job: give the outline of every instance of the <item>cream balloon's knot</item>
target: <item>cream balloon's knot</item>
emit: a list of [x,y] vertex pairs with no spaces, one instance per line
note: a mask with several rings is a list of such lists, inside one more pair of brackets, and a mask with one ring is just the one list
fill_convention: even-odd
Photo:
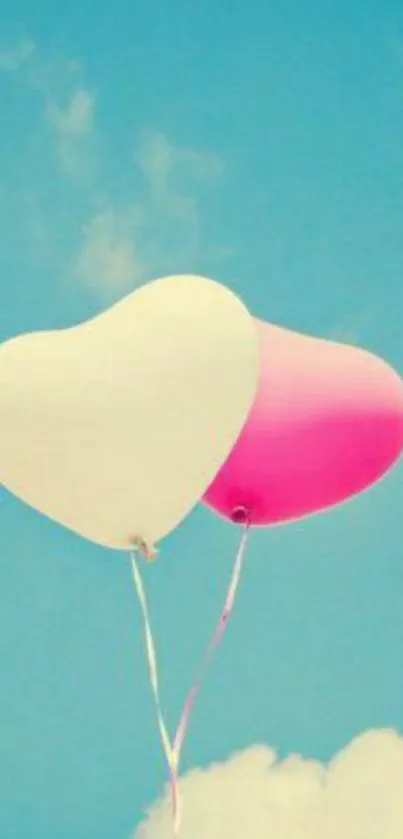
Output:
[[140,537],[135,537],[131,540],[134,549],[138,551],[145,560],[149,563],[155,561],[158,555],[159,551],[152,545],[148,545],[145,540]]

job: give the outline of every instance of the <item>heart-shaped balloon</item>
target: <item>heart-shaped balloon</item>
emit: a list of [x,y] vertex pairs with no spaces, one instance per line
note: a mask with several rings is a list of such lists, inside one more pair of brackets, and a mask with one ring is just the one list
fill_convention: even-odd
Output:
[[403,446],[403,382],[399,375],[382,360],[364,350],[303,335],[272,325],[257,321],[261,351],[261,369],[259,385],[251,412],[235,447],[205,495],[205,502],[220,514],[235,521],[249,520],[251,524],[264,525],[291,520],[326,508],[342,501],[366,488],[380,478],[399,457]]
[[174,276],[150,282],[92,320],[68,329],[22,335],[0,346],[0,481],[13,493],[45,515],[96,543],[119,550],[129,548],[138,540],[149,546],[171,531],[194,507],[226,458],[242,428],[253,401],[259,374],[259,348],[255,323],[240,300],[224,286],[199,276]]

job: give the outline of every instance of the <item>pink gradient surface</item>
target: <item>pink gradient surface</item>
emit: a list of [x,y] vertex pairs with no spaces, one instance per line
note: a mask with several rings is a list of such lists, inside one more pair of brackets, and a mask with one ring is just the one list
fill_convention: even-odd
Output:
[[256,320],[261,342],[261,368],[259,386],[249,417],[235,446],[202,500],[219,514],[240,522],[244,516],[234,514],[235,508],[246,508],[251,525],[268,525],[298,518],[324,509],[343,501],[373,484],[396,462],[403,448],[403,379],[381,359],[361,349],[306,336]]

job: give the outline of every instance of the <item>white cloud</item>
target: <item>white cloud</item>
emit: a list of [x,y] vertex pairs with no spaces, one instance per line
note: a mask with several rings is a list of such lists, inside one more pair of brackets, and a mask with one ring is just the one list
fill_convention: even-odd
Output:
[[65,138],[77,138],[85,136],[89,134],[93,128],[94,110],[94,97],[86,90],[81,88],[72,95],[68,104],[64,109],[53,102],[49,102],[47,108],[47,115],[50,122],[58,134]]
[[170,144],[166,136],[162,133],[154,131],[143,133],[142,141],[135,155],[135,159],[145,175],[149,186],[151,196],[159,202],[170,201],[175,197],[185,197],[182,193],[187,193],[198,180],[200,186],[216,181],[222,173],[222,165],[218,156],[212,153]]
[[342,343],[352,345],[358,345],[360,341],[360,332],[361,330],[356,327],[345,324],[338,327],[337,326],[330,330],[325,337],[329,340],[338,343]]
[[169,177],[174,164],[174,154],[172,148],[164,134],[156,132],[149,132],[144,137],[139,149],[135,153],[135,160],[145,175],[151,195],[157,196],[159,199],[169,191]]
[[0,50],[0,70],[8,72],[15,72],[32,56],[36,49],[35,44],[32,40],[25,39],[18,42],[16,46],[7,50]]
[[89,143],[94,128],[95,106],[95,97],[85,86],[82,81],[83,71],[80,63],[75,60],[61,60],[55,61],[43,60],[32,40],[24,39],[11,49],[0,51],[0,70],[11,72],[19,72],[28,89],[40,96],[44,109],[45,122],[51,130],[56,153],[64,173],[76,180],[84,180],[91,163]]
[[374,326],[372,314],[361,307],[360,312],[354,313],[338,323],[334,323],[324,336],[328,340],[357,346],[361,344],[365,343],[365,335],[371,332]]
[[142,172],[146,188],[142,204],[143,223],[142,228],[144,254],[146,263],[153,272],[178,272],[190,270],[205,249],[204,222],[202,203],[205,191],[216,185],[222,174],[222,163],[217,155],[171,143],[162,132],[150,131],[142,134],[140,142],[135,154],[135,162]]
[[[131,290],[147,278],[163,274],[202,271],[207,249],[206,244],[204,200],[222,176],[222,163],[216,154],[172,142],[163,132],[155,130],[140,132],[133,160],[120,161],[127,174],[127,188],[118,201],[114,198],[116,183],[110,183],[110,171],[116,172],[115,162],[111,167],[107,145],[99,134],[96,122],[96,96],[86,87],[83,67],[78,60],[49,59],[38,54],[25,66],[35,49],[34,42],[26,40],[19,43],[14,49],[0,53],[0,68],[19,70],[29,92],[39,98],[42,123],[29,133],[29,141],[35,148],[35,159],[49,160],[49,165],[33,169],[31,202],[46,205],[49,193],[38,181],[38,173],[42,171],[52,178],[53,211],[43,210],[40,220],[28,220],[30,242],[48,258],[68,265],[69,280],[73,277],[92,289],[98,296],[111,298]],[[68,257],[59,250],[66,231],[75,229],[78,234],[74,253]],[[49,146],[58,164],[59,173],[54,172]],[[65,193],[70,184],[76,188],[74,195],[70,190],[67,201]],[[87,222],[77,229],[77,221],[85,217]],[[27,177],[25,189],[30,191]]]
[[[374,730],[357,737],[326,766],[294,755],[280,763],[273,749],[262,746],[253,747],[230,758],[226,763],[213,765],[207,770],[194,770],[181,780],[183,803],[183,819],[180,839],[401,839],[403,831],[403,738],[392,730]],[[155,803],[135,835],[135,839],[171,839],[172,828],[168,801]]]
[[82,245],[77,257],[75,268],[75,272],[78,277],[87,287],[92,288],[100,292],[112,289],[121,292],[132,287],[137,283],[141,267],[136,251],[134,240],[134,233],[135,219],[128,214],[119,213],[110,209],[97,213],[84,228]]
[[95,98],[86,88],[80,87],[71,94],[68,103],[63,107],[53,98],[48,98],[46,109],[46,116],[49,124],[54,134],[56,149],[60,162],[65,173],[73,177],[80,177],[85,171],[88,160],[87,145],[94,128]]
[[204,244],[202,217],[199,201],[203,186],[210,186],[221,174],[220,161],[215,155],[174,145],[161,132],[149,132],[143,135],[134,162],[143,174],[144,189],[134,195],[132,204],[108,205],[100,214],[97,209],[85,226],[75,265],[75,275],[102,294],[113,295],[132,289],[147,276],[192,271]]

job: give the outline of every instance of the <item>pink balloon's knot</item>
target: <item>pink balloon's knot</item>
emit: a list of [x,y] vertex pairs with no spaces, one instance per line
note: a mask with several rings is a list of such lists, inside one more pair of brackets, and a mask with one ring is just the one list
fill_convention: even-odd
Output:
[[241,505],[234,508],[231,514],[231,521],[236,524],[247,524],[250,520],[250,512],[247,508]]

